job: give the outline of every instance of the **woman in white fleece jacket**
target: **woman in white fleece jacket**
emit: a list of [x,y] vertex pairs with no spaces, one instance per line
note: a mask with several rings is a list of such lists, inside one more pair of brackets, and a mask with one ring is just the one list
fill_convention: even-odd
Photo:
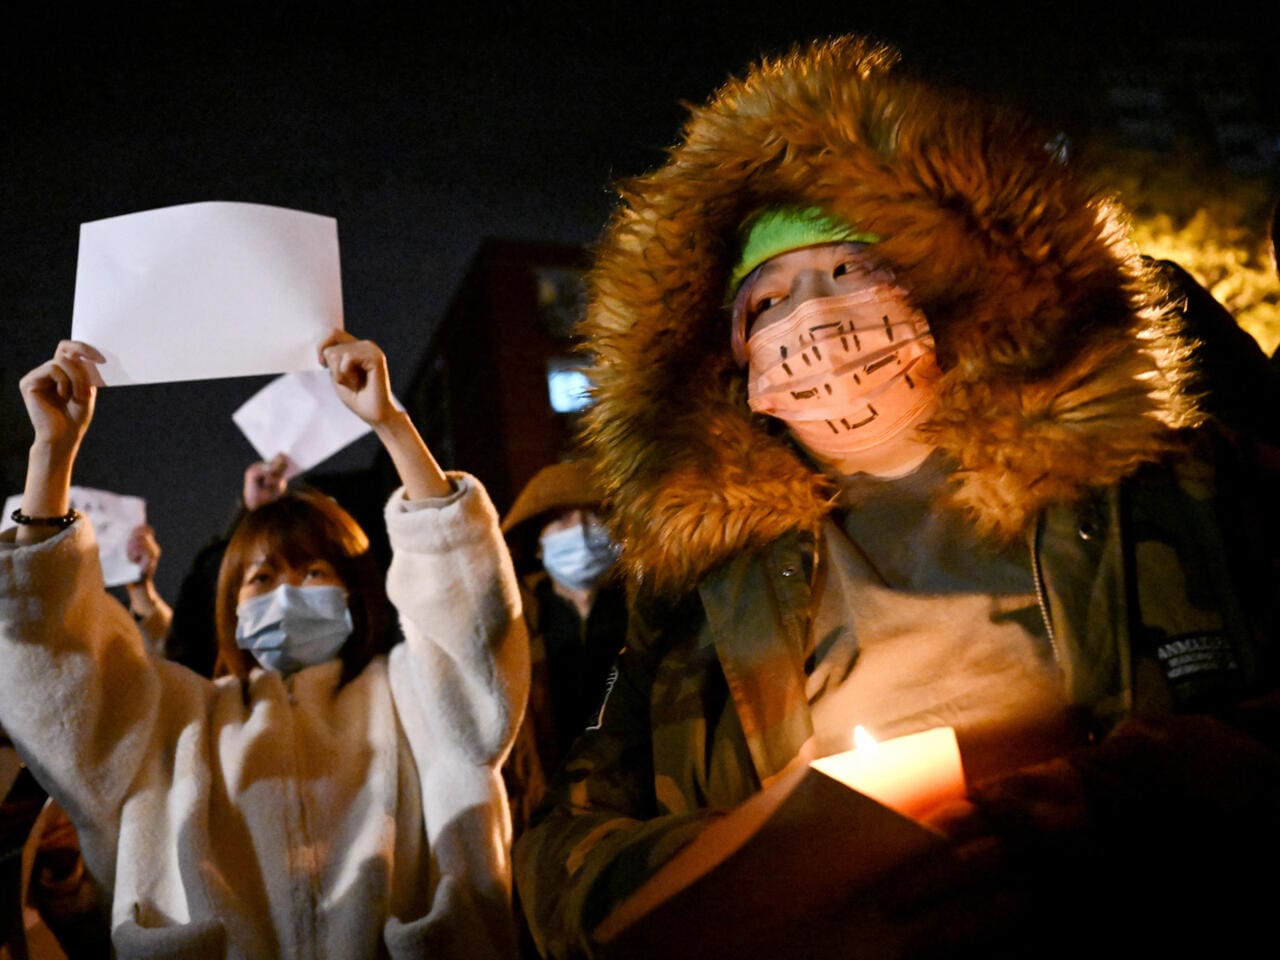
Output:
[[406,638],[386,655],[352,658],[342,647],[343,594],[357,608],[356,586],[343,579],[341,558],[284,556],[265,536],[245,545],[243,569],[224,583],[241,615],[236,643],[245,650],[241,671],[211,682],[176,664],[148,656],[133,619],[103,588],[92,528],[67,510],[72,465],[93,412],[99,353],[88,345],[64,340],[51,360],[26,375],[20,386],[35,433],[16,534],[0,546],[0,721],[37,777],[78,827],[85,862],[108,896],[114,949],[119,957],[503,957],[515,954],[509,907],[509,824],[500,768],[521,717],[527,692],[528,653],[515,582],[491,504],[474,477],[442,474],[407,415],[392,405],[384,356],[375,345],[338,332],[320,348],[340,396],[380,437],[404,482],[385,508],[394,557],[386,582]]

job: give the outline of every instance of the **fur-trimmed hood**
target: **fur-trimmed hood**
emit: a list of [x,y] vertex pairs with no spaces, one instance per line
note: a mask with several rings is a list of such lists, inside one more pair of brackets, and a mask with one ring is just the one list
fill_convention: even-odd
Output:
[[1045,504],[1076,499],[1089,487],[1113,483],[1170,448],[1177,428],[1196,418],[1182,390],[1186,352],[1113,208],[1070,171],[1032,124],[993,107],[923,83],[901,68],[893,51],[852,37],[825,42],[760,65],[724,86],[706,107],[694,109],[683,139],[660,170],[623,185],[621,205],[596,253],[584,331],[597,396],[583,433],[606,493],[627,570],[651,590],[686,590],[716,563],[796,528],[814,528],[831,507],[831,485],[799,455],[778,423],[748,411],[744,376],[730,357],[726,282],[738,252],[737,227],[763,206],[815,204],[884,239],[874,249],[930,321],[943,369],[938,412],[925,429],[959,465],[951,503],[971,513],[982,532],[1004,540],[1021,536]]

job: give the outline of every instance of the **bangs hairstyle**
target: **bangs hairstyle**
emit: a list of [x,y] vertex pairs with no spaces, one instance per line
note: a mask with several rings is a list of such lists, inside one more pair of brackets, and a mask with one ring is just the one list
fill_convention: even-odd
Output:
[[254,663],[250,654],[236,645],[238,595],[247,569],[258,546],[296,567],[318,559],[331,563],[346,589],[354,630],[341,649],[344,683],[358,675],[373,657],[388,650],[392,639],[386,627],[386,601],[382,571],[372,553],[368,537],[352,516],[330,497],[312,491],[294,490],[246,514],[234,531],[225,552],[218,579],[216,613],[218,656],[214,676],[232,674],[246,680]]

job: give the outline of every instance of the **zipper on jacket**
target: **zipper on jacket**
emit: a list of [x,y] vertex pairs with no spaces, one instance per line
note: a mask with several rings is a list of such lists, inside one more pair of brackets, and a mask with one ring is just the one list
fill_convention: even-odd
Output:
[[1044,519],[1044,514],[1042,513],[1037,519],[1030,547],[1030,559],[1036,598],[1056,665],[1062,670],[1063,663],[1047,604],[1046,590],[1043,581],[1043,573],[1039,559],[1039,547]]

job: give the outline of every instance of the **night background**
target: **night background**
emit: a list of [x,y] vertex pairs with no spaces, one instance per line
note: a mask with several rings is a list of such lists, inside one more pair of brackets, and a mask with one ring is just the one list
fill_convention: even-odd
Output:
[[[758,57],[819,36],[861,31],[889,41],[942,78],[1019,102],[1073,136],[1108,124],[1169,150],[1183,137],[1205,144],[1222,164],[1276,179],[1280,126],[1275,69],[1276,21],[1217,4],[1194,17],[1163,7],[1026,5],[1014,14],[984,4],[806,3],[798,13],[777,4],[602,4],[462,3],[413,13],[385,3],[357,10],[315,4],[211,5],[171,2],[126,5],[123,10],[8,12],[2,33],[4,156],[0,214],[4,348],[0,353],[0,477],[6,494],[20,492],[30,434],[15,384],[70,332],[79,223],[201,199],[249,201],[326,214],[338,219],[347,330],[376,340],[388,354],[397,393],[406,387],[472,259],[486,238],[587,245],[598,235],[613,205],[612,182],[657,166],[679,134],[686,102],[701,102],[728,76]],[[144,497],[164,553],[157,580],[170,601],[196,549],[225,525],[254,452],[229,415],[270,377],[105,389],[79,461],[74,482]],[[1206,82],[1196,63],[1218,64],[1211,78],[1244,104],[1233,126],[1168,103],[1148,105],[1160,122],[1144,127],[1143,106],[1112,95],[1129,70],[1194,96]],[[340,471],[369,464],[376,445],[369,436],[321,468]]]

